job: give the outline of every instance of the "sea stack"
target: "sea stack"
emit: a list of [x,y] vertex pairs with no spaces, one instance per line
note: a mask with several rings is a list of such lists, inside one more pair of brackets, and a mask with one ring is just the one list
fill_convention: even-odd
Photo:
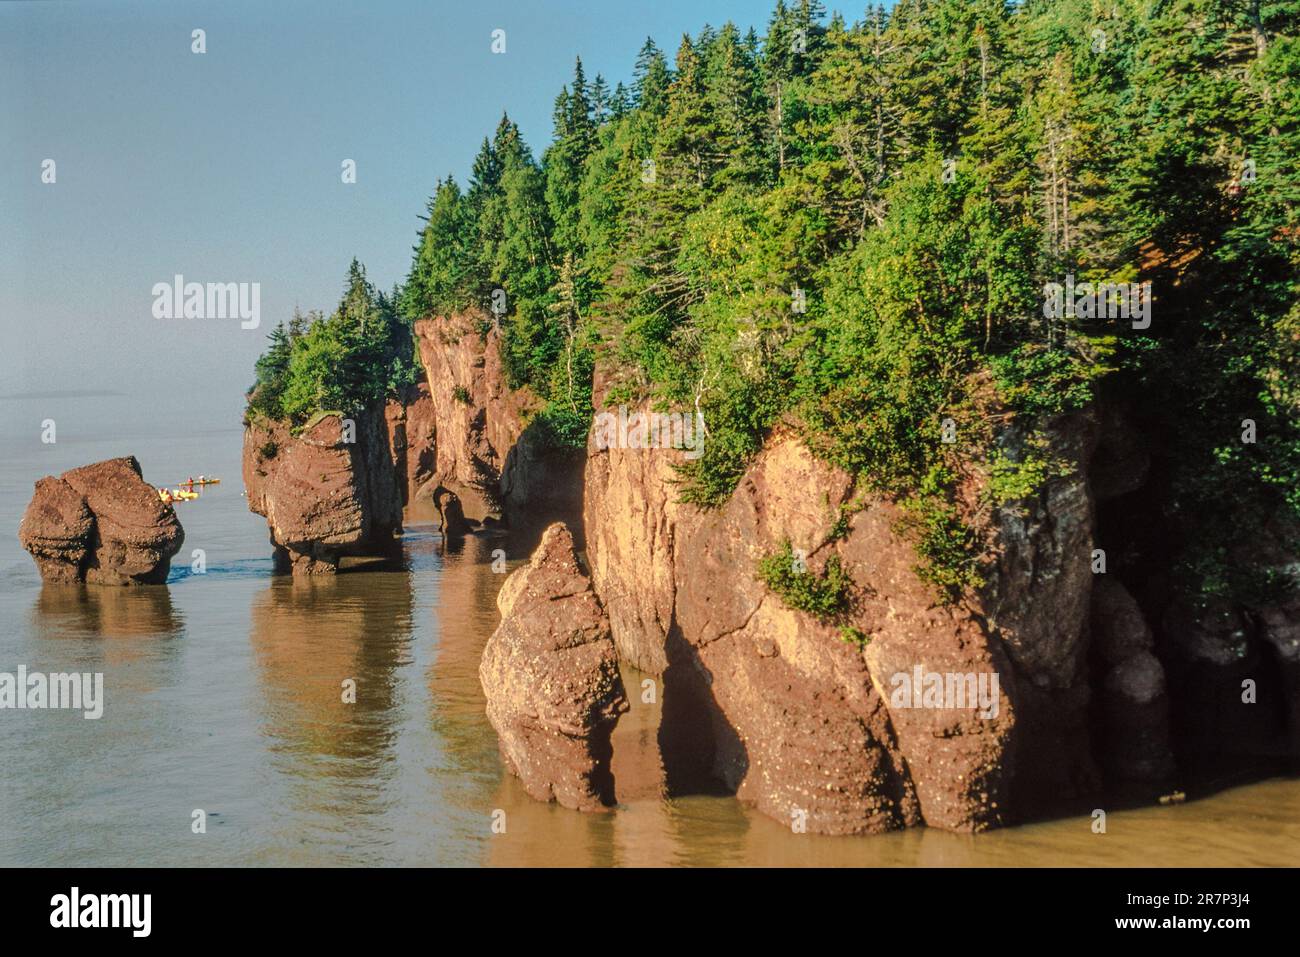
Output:
[[45,582],[84,582],[107,585],[161,584],[167,579],[171,558],[179,551],[185,536],[172,506],[162,501],[156,489],[143,480],[140,465],[133,455],[88,465],[39,480],[19,528],[20,543],[33,557]]
[[276,555],[297,575],[334,574],[344,556],[387,556],[397,549],[394,536],[401,531],[402,491],[397,480],[383,408],[379,406],[360,411],[350,418],[336,413],[321,414],[295,435],[286,423],[250,422],[244,434],[243,475],[250,510],[266,517]]
[[563,523],[549,525],[528,565],[511,573],[497,597],[503,620],[485,646],[479,675],[487,700],[487,715],[499,736],[501,754],[508,769],[520,777],[527,792],[534,798],[581,810],[599,810],[614,803],[614,781],[610,771],[611,735],[619,716],[628,710],[607,615],[576,558],[572,536]]

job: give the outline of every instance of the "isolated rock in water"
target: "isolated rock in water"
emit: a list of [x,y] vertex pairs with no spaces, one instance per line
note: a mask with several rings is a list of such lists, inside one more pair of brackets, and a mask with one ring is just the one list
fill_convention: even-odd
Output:
[[32,555],[46,581],[74,581],[83,579],[85,562],[90,550],[91,533],[94,526],[94,518],[81,495],[59,477],[47,476],[35,483],[35,493],[23,517],[19,532],[20,542]]
[[463,537],[471,531],[472,527],[465,515],[459,496],[444,488],[440,487],[433,494],[434,503],[440,517],[440,528],[444,538],[454,538]]
[[20,542],[32,555],[45,581],[119,585],[161,583],[167,579],[171,557],[179,551],[184,533],[171,505],[160,500],[157,490],[142,480],[140,467],[133,455],[88,465],[39,480],[19,529]]
[[587,577],[578,564],[571,535],[566,526],[556,523],[547,528],[529,564],[512,573],[497,598],[503,621],[485,645],[479,677],[487,697],[487,716],[498,733],[504,762],[534,798],[582,810],[596,810],[614,803],[614,782],[610,771],[611,735],[620,714],[628,709],[607,617]]
[[243,474],[250,511],[266,516],[272,541],[279,557],[290,560],[295,575],[335,572],[343,555],[388,555],[395,550],[394,536],[401,528],[402,495],[395,473],[382,406],[345,418],[335,414],[323,415],[295,437],[284,424],[249,423],[244,436]]

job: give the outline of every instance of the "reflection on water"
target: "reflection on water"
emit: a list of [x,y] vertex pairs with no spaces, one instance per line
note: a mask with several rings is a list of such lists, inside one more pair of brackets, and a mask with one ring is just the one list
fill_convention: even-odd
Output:
[[[497,623],[496,595],[506,575],[493,571],[494,549],[504,549],[511,570],[526,556],[504,535],[481,535],[445,545],[419,512],[408,515],[401,563],[304,581],[270,575],[263,530],[254,522],[222,537],[197,523],[192,534],[215,555],[205,576],[179,571],[166,588],[41,587],[23,568],[8,569],[0,610],[18,630],[0,639],[0,669],[104,671],[108,702],[103,720],[92,722],[70,713],[0,713],[0,754],[5,766],[39,768],[41,773],[0,775],[0,864],[552,865],[1179,865],[1291,864],[1300,858],[1300,784],[1287,780],[1262,782],[1180,805],[1111,812],[1106,835],[1093,834],[1087,815],[972,836],[921,829],[869,838],[830,838],[797,834],[726,796],[664,797],[664,774],[657,747],[660,700],[643,700],[641,673],[623,670],[632,706],[614,733],[614,770],[620,805],[608,813],[582,814],[533,801],[502,767],[477,676],[482,647]],[[193,835],[189,817],[196,807],[208,812],[208,833]],[[356,702],[345,703],[343,682],[355,680]],[[491,830],[496,811],[505,812],[505,834]]]
[[340,836],[362,829],[361,818],[380,812],[391,798],[388,786],[394,777],[399,667],[410,663],[411,595],[407,575],[361,573],[301,580],[275,577],[254,600],[251,612],[250,639],[259,677],[258,714],[273,757],[271,765],[289,781],[287,813],[322,822]]
[[170,638],[177,636],[183,630],[183,617],[173,605],[169,590],[164,587],[108,587],[79,584],[44,584],[40,589],[39,597],[32,610],[31,625],[43,631],[46,637],[85,637]]
[[[500,536],[474,536],[444,547],[437,605],[432,611],[435,630],[439,636],[437,656],[429,662],[424,674],[429,692],[427,720],[441,739],[443,760],[432,771],[447,801],[460,835],[478,845],[490,834],[490,813],[501,804],[485,797],[496,790],[503,777],[496,736],[488,724],[478,671],[483,644],[497,624],[496,593],[507,574],[491,572],[492,551],[499,548],[510,554],[509,542]],[[518,565],[518,560],[506,564],[507,571]]]
[[119,677],[111,689],[115,697],[126,695],[138,696],[153,693],[175,681],[180,652],[174,643],[184,629],[184,616],[173,604],[165,587],[106,587],[64,583],[43,585],[28,617],[33,629],[39,629],[44,638],[62,644],[50,645],[50,667],[39,667],[30,659],[24,662],[30,671],[113,673]]
[[[411,602],[409,586],[403,575],[347,575],[299,581],[277,576],[253,601],[250,636],[261,682],[262,715],[265,732],[275,740],[277,750],[332,759],[335,771],[345,771],[347,763],[360,762],[363,767],[380,767],[388,751],[397,687],[396,669],[410,662]],[[345,681],[355,686],[355,703],[345,700]]]

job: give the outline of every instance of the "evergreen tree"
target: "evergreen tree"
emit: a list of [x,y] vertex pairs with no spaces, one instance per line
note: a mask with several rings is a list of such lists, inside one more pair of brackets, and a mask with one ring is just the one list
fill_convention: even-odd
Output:
[[[377,294],[355,262],[337,310],[274,329],[248,400],[250,411],[302,422],[320,410],[356,407],[401,390],[415,375],[412,323],[487,304],[495,288],[507,293],[500,346],[511,382],[540,398],[539,426],[558,446],[582,447],[590,421],[594,357],[599,353],[623,396],[685,406],[707,415],[707,452],[682,470],[681,497],[705,507],[725,501],[775,423],[797,428],[812,449],[902,504],[931,582],[953,593],[978,582],[982,522],[992,506],[1031,496],[1057,466],[1040,448],[1045,420],[1103,397],[1142,409],[1140,425],[1154,451],[1149,485],[1169,506],[1144,546],[1129,531],[1114,550],[1116,567],[1139,560],[1172,570],[1161,588],[1244,602],[1277,582],[1240,557],[1250,542],[1300,524],[1300,49],[1300,0],[904,0],[871,7],[852,25],[814,0],[777,0],[764,36],[726,24],[682,39],[672,67],[651,39],[638,52],[629,85],[587,81],[581,61],[555,101],[553,135],[538,163],[506,115],[476,155],[464,193],[450,177],[436,185],[403,287]],[[1100,317],[1046,318],[1044,286],[1070,275],[1081,283],[1150,282],[1154,295],[1149,329]],[[940,416],[959,421],[964,442],[944,447],[933,439]],[[1235,432],[1244,416],[1260,423],[1260,441],[1242,444]],[[985,483],[978,508],[961,491]]]
[[611,116],[612,104],[612,94],[603,76],[598,73],[592,84],[591,95],[591,116],[595,126],[603,125]]
[[449,312],[461,305],[470,288],[473,253],[470,247],[472,224],[469,217],[469,205],[451,176],[437,184],[434,195],[429,201],[425,222],[400,303],[403,315],[411,322],[432,314]]
[[612,119],[619,120],[626,116],[632,108],[633,98],[623,83],[619,82],[615,88],[610,101],[610,113]]
[[[292,346],[290,334],[284,323],[280,321],[268,336],[269,344],[265,352],[255,362],[256,380],[249,393],[249,410],[274,420],[283,417],[281,401],[286,385]],[[295,320],[301,320],[300,314],[295,310]]]
[[770,135],[778,169],[785,170],[787,125],[792,120],[789,105],[791,83],[811,73],[821,53],[824,31],[820,22],[824,14],[824,7],[816,0],[799,0],[796,7],[788,7],[784,0],[778,0],[763,45],[762,63],[768,99],[771,105],[769,120]]
[[666,59],[651,38],[647,37],[646,41],[637,57],[633,73],[633,84],[631,94],[632,104],[648,114],[655,115],[661,113],[666,103],[667,91],[671,78]]
[[587,158],[596,142],[596,121],[588,98],[581,60],[576,63],[572,94],[565,88],[555,103],[553,140],[544,157],[548,213],[554,225],[553,242],[557,250],[581,254],[578,223],[580,215],[580,190]]
[[760,123],[764,112],[756,59],[735,25],[728,22],[707,47],[704,77],[710,117],[711,150],[710,165],[716,167],[715,182],[720,188],[735,183],[746,183],[755,186],[769,178],[764,162]]

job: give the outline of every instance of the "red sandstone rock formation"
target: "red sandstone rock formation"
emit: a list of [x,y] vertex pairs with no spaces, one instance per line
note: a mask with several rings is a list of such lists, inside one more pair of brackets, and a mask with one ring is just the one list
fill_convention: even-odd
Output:
[[[552,517],[565,494],[581,493],[590,577],[621,662],[662,678],[661,752],[667,791],[688,791],[707,775],[782,822],[825,833],[871,832],[920,824],[975,831],[1094,793],[1106,775],[1155,783],[1175,772],[1170,743],[1171,687],[1180,688],[1183,723],[1206,730],[1205,745],[1275,738],[1270,708],[1241,708],[1242,681],[1259,678],[1266,693],[1286,695],[1294,751],[1300,719],[1300,602],[1250,609],[1173,605],[1119,555],[1121,575],[1094,574],[1098,502],[1120,516],[1141,493],[1151,466],[1145,444],[1124,410],[1104,407],[1051,422],[1054,452],[1071,466],[1033,498],[993,513],[990,535],[991,573],[983,589],[947,605],[916,577],[914,544],[897,533],[899,512],[891,502],[856,490],[848,476],[816,459],[791,433],[773,434],[726,504],[707,513],[679,503],[672,450],[589,448],[582,483],[529,454],[526,422],[537,403],[505,386],[495,335],[481,316],[427,320],[419,326],[421,353],[433,387],[438,483],[461,490],[470,514],[512,500],[518,513]],[[754,576],[758,560],[777,551],[790,538],[816,573],[834,555],[849,575],[852,602],[843,622],[825,623],[788,607]],[[895,696],[897,677],[911,674],[998,678],[992,714],[972,707],[909,705]],[[511,731],[507,763],[527,779],[554,763],[544,738]],[[494,653],[495,683],[535,673]],[[838,624],[849,624],[868,639],[864,649],[842,641]],[[846,535],[830,536],[841,506],[852,507]],[[522,642],[528,616],[512,610],[509,629]],[[1277,566],[1292,567],[1280,550]]]
[[382,408],[367,409],[348,419],[335,414],[321,416],[295,437],[284,423],[249,423],[244,434],[243,474],[250,510],[266,517],[277,556],[290,562],[294,575],[336,572],[341,557],[352,555],[388,555],[395,549],[394,535],[400,531],[402,502]]
[[403,504],[407,504],[425,491],[436,470],[436,429],[435,408],[427,381],[410,388],[402,398],[388,400],[385,407],[385,417],[389,438],[389,446],[402,495]]
[[[1063,729],[1044,706],[1033,729],[1018,728],[1026,684],[1041,701],[1087,695],[1085,670],[1091,507],[1082,479],[1058,481],[1018,517],[1006,516],[998,586],[964,604],[943,606],[914,573],[915,549],[894,531],[899,512],[884,499],[864,497],[844,537],[833,542],[829,533],[840,509],[857,497],[849,477],[814,458],[792,435],[776,435],[751,466],[727,504],[708,513],[677,504],[669,479],[676,452],[589,448],[586,488],[588,551],[595,587],[609,611],[619,655],[646,671],[664,674],[665,698],[689,699],[676,718],[665,705],[664,739],[671,746],[702,746],[711,772],[772,817],[822,833],[872,832],[919,823],[961,830],[978,830],[1004,821],[1020,747],[1043,749],[1043,742],[1069,741],[1072,749],[1043,770],[1055,789],[1082,786],[1092,776],[1086,736],[1075,739],[1083,708],[1064,708]],[[787,607],[754,576],[758,561],[788,540],[806,552],[814,573],[836,554],[850,577],[855,598],[849,622],[870,639],[863,653],[840,639],[839,628]],[[997,713],[982,717],[970,708],[890,707],[895,675],[911,675],[919,664],[926,673],[998,676]],[[712,734],[697,733],[703,715]]]
[[473,530],[473,526],[466,518],[461,501],[457,495],[441,486],[433,492],[433,501],[439,517],[440,529],[444,539],[462,538]]
[[165,582],[172,557],[179,551],[185,535],[171,505],[161,501],[157,490],[142,480],[140,465],[132,455],[92,464],[39,480],[18,531],[21,544],[33,555],[44,580],[58,582],[86,582],[111,585],[152,584]]
[[468,517],[480,521],[492,514],[501,514],[514,526],[563,517],[572,527],[581,546],[583,453],[552,449],[532,422],[542,403],[528,389],[510,390],[500,356],[499,337],[485,313],[473,311],[463,314],[419,320],[415,326],[419,352],[430,390],[436,447],[433,481],[457,494]]
[[501,753],[508,769],[519,776],[530,796],[582,810],[597,810],[614,803],[614,784],[610,769],[610,738],[618,718],[628,707],[605,612],[576,558],[571,534],[562,523],[548,526],[529,564],[510,574],[497,599],[503,620],[485,646],[479,672],[487,700],[487,714],[500,739]]

